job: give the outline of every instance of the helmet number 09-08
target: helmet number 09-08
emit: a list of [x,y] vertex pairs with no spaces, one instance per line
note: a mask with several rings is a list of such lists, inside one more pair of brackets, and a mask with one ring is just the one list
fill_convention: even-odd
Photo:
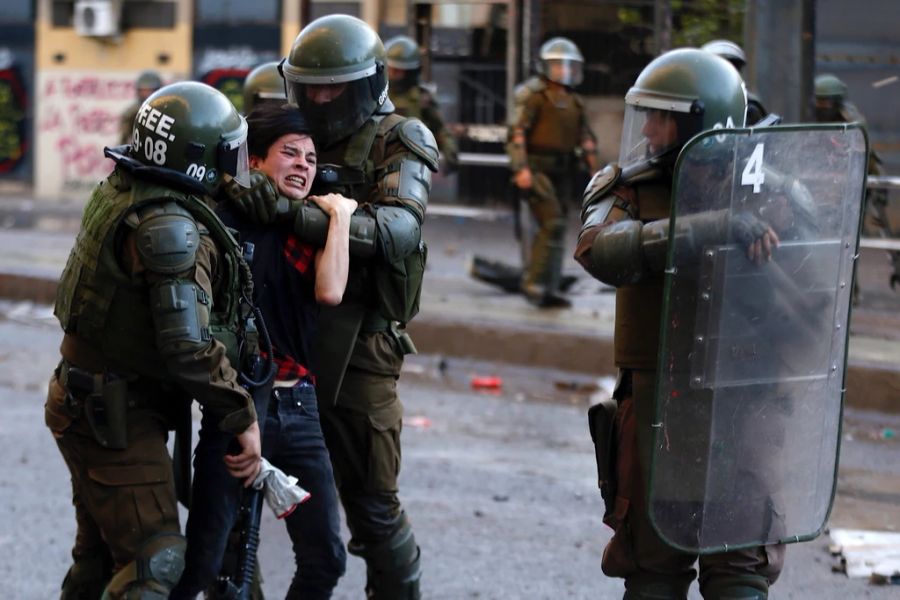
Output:
[[741,185],[746,186],[753,186],[753,193],[756,194],[760,193],[761,187],[765,180],[765,175],[763,167],[764,144],[759,142],[755,147],[746,164],[741,176]]

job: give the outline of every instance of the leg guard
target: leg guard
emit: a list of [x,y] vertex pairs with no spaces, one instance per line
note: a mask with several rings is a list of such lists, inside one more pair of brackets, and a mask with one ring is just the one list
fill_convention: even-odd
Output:
[[168,598],[170,592],[180,578],[184,567],[184,557],[186,546],[186,539],[179,534],[163,533],[152,537],[145,542],[138,551],[133,561],[124,566],[111,580],[103,594],[101,600],[152,600]]
[[622,600],[686,600],[691,580],[681,577],[674,576],[670,578],[659,576],[647,577],[639,575],[627,578],[625,582],[626,591]]
[[112,574],[112,560],[107,551],[101,554],[79,558],[74,563],[69,569],[63,581],[61,588],[60,600],[76,600],[91,599],[100,597]]
[[711,579],[701,586],[701,594],[705,600],[767,600],[769,584],[766,577],[759,575],[744,575]]
[[376,545],[369,545],[351,542],[348,548],[351,553],[365,559],[367,564],[366,599],[371,600],[417,600],[421,598],[419,583],[421,577],[420,558],[420,550],[416,543],[411,526],[404,514],[400,519],[400,526],[390,538]]

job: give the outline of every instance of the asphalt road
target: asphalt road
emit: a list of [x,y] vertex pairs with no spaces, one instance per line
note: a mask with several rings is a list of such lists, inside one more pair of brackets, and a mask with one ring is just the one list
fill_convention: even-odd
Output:
[[[602,576],[598,560],[610,532],[600,522],[601,502],[596,486],[592,450],[585,427],[585,410],[592,394],[601,393],[609,383],[565,373],[513,368],[426,356],[410,361],[400,389],[407,408],[401,493],[423,550],[423,594],[428,599],[620,598],[622,584]],[[0,413],[0,431],[7,467],[0,476],[0,598],[41,600],[55,597],[68,562],[75,529],[67,471],[41,418],[46,382],[56,360],[60,334],[46,307],[0,304]],[[872,413],[847,414],[838,499],[831,524],[900,531],[900,443],[883,432],[898,429],[897,417]],[[826,538],[789,548],[786,568],[771,597],[797,599],[897,598],[897,587],[879,587],[832,572]],[[268,597],[281,598],[287,587],[293,563],[284,527],[267,514],[264,522],[261,559]],[[352,556],[334,598],[362,599],[364,564]],[[504,387],[495,394],[471,391],[469,384],[472,375],[500,375]]]

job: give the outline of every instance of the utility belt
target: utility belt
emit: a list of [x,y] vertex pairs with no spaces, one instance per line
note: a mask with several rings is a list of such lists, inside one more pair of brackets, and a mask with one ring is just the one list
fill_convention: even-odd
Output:
[[572,152],[563,152],[557,151],[528,148],[528,158],[529,168],[535,171],[545,171],[558,172],[574,170],[577,164],[578,157]]
[[73,420],[84,417],[95,439],[101,446],[111,449],[127,449],[127,415],[129,410],[151,407],[151,398],[128,393],[129,385],[137,380],[137,376],[127,377],[109,372],[96,373],[75,367],[66,360],[62,360],[56,370],[57,380],[67,393],[62,407]]
[[411,338],[404,327],[402,327],[398,321],[390,321],[374,311],[368,311],[363,320],[360,331],[366,333],[371,333],[385,331],[396,340],[404,355],[411,354],[416,354],[417,350]]

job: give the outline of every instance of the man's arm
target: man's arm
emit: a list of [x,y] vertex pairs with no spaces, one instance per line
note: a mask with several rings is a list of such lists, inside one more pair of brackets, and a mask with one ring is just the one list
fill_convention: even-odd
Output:
[[329,219],[327,235],[324,247],[318,250],[315,257],[315,292],[317,303],[333,306],[340,304],[346,287],[349,265],[349,231],[352,213],[356,208],[358,202],[337,194],[330,194],[323,196],[312,196],[308,199],[320,207]]
[[144,277],[150,287],[150,303],[158,350],[167,367],[167,374],[204,406],[204,410],[213,417],[222,431],[236,435],[243,451],[227,466],[235,477],[251,477],[257,472],[260,453],[259,433],[253,402],[247,391],[238,384],[238,374],[228,360],[224,345],[210,335],[209,322],[212,305],[212,287],[218,254],[214,244],[207,236],[201,236],[193,219],[185,210],[174,203],[163,203],[140,212],[139,222],[125,240],[132,274]]

